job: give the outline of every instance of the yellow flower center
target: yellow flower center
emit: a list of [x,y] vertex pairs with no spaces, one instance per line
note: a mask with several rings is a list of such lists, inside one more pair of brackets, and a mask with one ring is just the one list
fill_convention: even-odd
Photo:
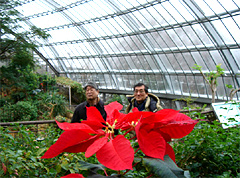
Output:
[[131,121],[133,122],[129,123],[130,126],[135,127],[138,123],[138,121]]
[[106,133],[114,133],[115,125],[116,127],[117,120],[115,120],[113,124],[114,125],[110,125],[107,121],[106,124],[107,126],[105,130]]

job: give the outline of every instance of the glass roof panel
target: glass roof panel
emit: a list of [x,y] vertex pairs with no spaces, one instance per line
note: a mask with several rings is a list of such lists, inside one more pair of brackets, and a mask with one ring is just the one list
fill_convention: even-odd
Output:
[[[101,89],[107,89],[113,92],[117,90],[131,93],[133,85],[138,82],[145,82],[155,94],[168,98],[174,98],[188,96],[211,100],[211,91],[199,72],[192,68],[195,64],[201,65],[204,72],[215,70],[217,64],[221,64],[225,71],[225,75],[219,78],[219,87],[217,95],[217,99],[227,99],[227,90],[224,85],[230,83],[239,88],[240,79],[239,75],[240,71],[240,54],[239,50],[240,46],[240,0],[183,0],[165,0],[161,1],[149,0],[89,0],[79,1],[75,0],[59,1],[34,0],[26,2],[16,7],[22,14],[26,23],[20,22],[23,28],[15,31],[29,30],[32,24],[48,32],[51,36],[48,40],[38,39],[34,37],[30,39],[39,43],[39,50],[45,58],[46,62],[52,65],[56,71],[83,84],[90,80],[98,82]],[[236,98],[240,97],[237,93]]]
[[40,28],[44,28],[43,29],[48,27],[63,25],[66,23],[68,23],[68,20],[64,18],[59,14],[57,13],[53,13],[55,14],[50,14],[46,16],[41,16],[37,18],[34,18],[30,19],[30,23],[31,22],[36,25]]
[[240,71],[240,50],[238,49],[232,49],[231,51],[235,59],[237,59],[236,62],[239,67],[239,73]]
[[[50,7],[45,5],[37,0],[38,1],[33,1],[30,3],[26,3],[21,6],[16,7],[16,11],[17,10],[25,16],[30,16],[34,14],[42,13],[43,12],[53,10]],[[27,9],[28,10],[23,10],[23,9]]]
[[[225,29],[229,31],[228,32],[231,37],[230,39],[233,39],[234,43],[240,43],[240,27],[238,23],[231,18],[224,18],[226,19],[222,19],[222,21],[224,25],[227,28]],[[240,14],[238,17],[239,20],[240,16]]]
[[223,43],[230,44],[234,43],[234,39],[232,37],[230,33],[229,35],[229,32],[227,28],[225,28],[224,24],[219,20],[215,21],[212,22],[212,23],[218,32],[221,36],[223,41],[225,42]]
[[65,1],[59,0],[54,0],[54,2],[62,6],[66,6],[66,5],[78,2],[78,0],[69,0]]
[[63,28],[65,29],[60,29],[52,31],[49,31],[49,33],[51,36],[49,39],[50,42],[52,43],[56,42],[71,41],[75,40],[84,39],[84,35],[83,37],[82,34],[78,32],[76,28]]
[[218,0],[219,4],[227,11],[231,11],[236,9],[239,8],[240,4],[240,2],[236,0],[232,1],[220,0]]
[[224,11],[224,10],[221,6],[217,1],[218,0],[205,1],[207,0],[199,0],[194,2],[197,3],[197,4],[204,13],[206,16],[210,16],[215,14],[215,11],[214,10],[218,11],[218,13],[220,13]]
[[[199,24],[196,24],[191,26],[194,30],[195,34],[196,32],[197,39],[201,40],[201,41],[205,47],[206,46],[212,45],[213,42],[212,41],[210,38],[210,37],[203,25]],[[196,39],[194,38],[193,38],[194,40]]]

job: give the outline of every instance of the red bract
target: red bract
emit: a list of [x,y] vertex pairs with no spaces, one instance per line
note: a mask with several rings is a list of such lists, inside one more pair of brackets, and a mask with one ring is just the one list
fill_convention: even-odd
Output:
[[[172,138],[181,138],[185,136],[191,132],[198,121],[193,120],[189,117],[177,111],[170,109],[164,109],[146,117],[142,116],[139,122],[135,128],[136,133],[140,149],[148,156],[156,158],[159,158],[163,160],[164,155],[168,154],[175,162],[175,157],[174,152],[170,145],[169,146],[167,142],[171,141]],[[136,114],[140,114],[137,111]]]
[[[81,145],[87,145],[88,142],[91,142],[92,139],[96,137],[97,136],[93,136],[90,134],[96,134],[97,132],[92,129],[88,125],[80,123],[72,123],[74,124],[66,123],[60,123],[57,121],[56,121],[58,125],[61,129],[65,130],[55,144],[53,144],[41,158],[52,158],[56,156],[65,151],[69,152],[82,152],[86,151],[86,147],[81,147]],[[75,145],[79,145],[80,146],[76,147],[77,151],[74,148]],[[68,149],[71,148],[73,149]]]
[[105,163],[104,165],[109,168],[115,170],[121,170],[128,169],[132,169],[132,164],[134,157],[134,151],[132,147],[131,146],[130,141],[129,141],[122,135],[118,135],[117,137],[111,140],[104,145],[96,154],[97,158],[101,163]]
[[[114,130],[116,126],[117,120],[121,115],[118,110],[122,109],[122,105],[116,102],[114,102],[104,107],[107,113],[107,121],[105,122],[100,113],[95,107],[87,107],[87,120],[80,123],[60,123],[56,121],[59,127],[64,130],[60,137],[54,145],[53,144],[41,158],[50,158],[54,157],[63,152],[86,152],[84,156],[89,157],[96,153],[96,155],[100,163],[111,169],[115,170],[119,170],[132,169],[132,164],[134,157],[134,151],[130,143],[123,135],[119,135],[114,139]],[[105,127],[105,131],[101,130]]]
[[67,175],[60,178],[84,178],[82,174],[69,174]]
[[121,130],[126,130],[134,128],[136,126],[140,119],[148,117],[152,115],[154,115],[154,113],[152,112],[144,112],[138,111],[138,109],[137,108],[133,108],[133,112],[126,114],[128,115],[123,115],[121,116],[117,125]]

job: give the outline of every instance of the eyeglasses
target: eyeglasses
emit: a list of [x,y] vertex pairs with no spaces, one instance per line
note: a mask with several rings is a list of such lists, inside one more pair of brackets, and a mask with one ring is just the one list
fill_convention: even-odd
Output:
[[93,92],[95,90],[92,88],[85,90],[86,94],[88,92]]
[[140,92],[140,94],[146,93],[145,92],[145,90],[134,90],[134,93],[138,94],[136,93]]

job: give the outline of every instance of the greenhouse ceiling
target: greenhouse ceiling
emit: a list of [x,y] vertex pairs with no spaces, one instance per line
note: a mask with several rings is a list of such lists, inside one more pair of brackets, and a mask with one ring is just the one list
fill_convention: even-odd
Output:
[[[26,0],[15,6],[25,20],[21,24],[26,30],[34,25],[49,33],[51,37],[46,40],[40,39],[33,39],[39,45],[36,57],[39,61],[44,61],[55,74],[68,77],[83,84],[89,81],[94,81],[99,84],[101,92],[114,93],[132,93],[132,88],[135,83],[142,82],[148,85],[151,92],[156,94],[160,97],[173,99],[174,98],[192,97],[201,100],[210,101],[212,93],[210,87],[199,70],[192,68],[197,65],[201,67],[201,71],[205,75],[212,71],[216,71],[216,66],[220,65],[224,70],[224,74],[217,78],[218,85],[216,99],[221,100],[229,100],[230,89],[225,85],[229,85],[234,89],[240,88],[240,0],[234,0],[79,0]],[[233,97],[237,100],[240,96],[239,92]]]

